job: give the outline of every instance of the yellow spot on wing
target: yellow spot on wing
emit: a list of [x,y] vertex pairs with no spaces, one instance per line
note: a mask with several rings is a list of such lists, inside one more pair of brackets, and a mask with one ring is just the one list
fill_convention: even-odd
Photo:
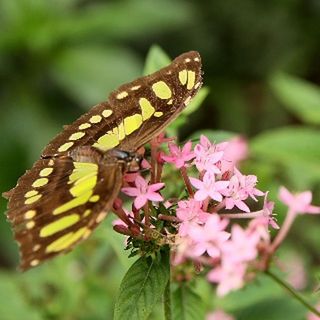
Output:
[[74,142],[68,142],[64,144],[59,147],[58,152],[62,152],[66,151],[71,147],[73,146]]
[[87,229],[83,235],[83,239],[87,239],[92,232],[90,229]]
[[95,143],[92,145],[100,150],[105,151],[106,151],[113,148],[119,144],[119,136],[118,129],[116,126],[114,129],[109,131],[104,135],[99,138],[96,143]]
[[95,202],[99,201],[100,197],[99,195],[94,195],[88,200],[91,202]]
[[52,159],[50,160],[49,160],[48,164],[49,166],[53,166],[54,165],[54,161]]
[[39,174],[41,177],[45,177],[49,175],[53,172],[53,168],[45,168],[41,170]]
[[72,214],[67,216],[66,216],[59,219],[47,225],[40,230],[40,237],[46,237],[54,234],[71,226],[78,222],[80,220],[80,216],[76,214]]
[[83,217],[86,217],[91,214],[92,210],[88,209],[86,210],[85,211],[83,215]]
[[128,96],[128,93],[126,91],[122,91],[124,92],[119,92],[121,93],[117,94],[116,98],[119,99],[119,100],[124,98]]
[[187,89],[189,90],[193,88],[195,83],[195,73],[194,71],[188,70],[188,76]]
[[118,137],[121,142],[125,137],[124,124],[125,123],[121,122],[118,127]]
[[168,85],[163,81],[158,81],[152,85],[152,89],[158,98],[163,99],[168,99],[171,97],[172,93]]
[[191,99],[191,96],[190,96],[186,98],[184,102],[185,105],[188,105]]
[[47,178],[40,178],[36,180],[35,180],[32,185],[32,186],[36,188],[41,187],[45,185],[49,182],[49,179]]
[[31,261],[30,264],[30,265],[34,267],[38,265],[40,261],[37,259],[35,259]]
[[106,217],[107,213],[108,212],[102,212],[97,216],[96,221],[96,223],[99,223]]
[[161,117],[163,114],[163,112],[157,111],[159,112],[155,112],[154,115],[156,117]]
[[90,190],[80,196],[73,199],[56,208],[53,212],[54,215],[57,215],[67,211],[76,207],[84,204],[88,202],[89,198],[92,196],[93,192],[94,191]]
[[28,221],[30,222],[26,223],[26,227],[27,229],[31,229],[35,226],[35,222],[33,221]]
[[69,247],[77,241],[87,232],[88,228],[84,227],[82,228],[81,228],[75,232],[71,232],[61,237],[54,241],[49,245],[47,246],[46,251],[48,253],[61,251]]
[[112,115],[113,111],[109,109],[105,109],[107,110],[103,110],[102,114],[104,118],[105,117],[106,118]]
[[132,92],[133,91],[137,90],[142,86],[139,85],[131,87]]
[[53,211],[53,214],[56,215],[67,211],[81,205],[85,204],[89,200],[93,193],[93,189],[95,186],[97,181],[98,165],[93,163],[74,162],[74,168],[69,178],[69,184],[72,183],[75,185],[70,189],[70,192],[74,198],[58,207]]
[[142,124],[142,115],[140,114],[134,114],[134,115],[126,117],[124,120],[124,126],[126,135],[128,135],[137,130]]
[[71,183],[75,182],[76,184],[81,182],[81,179],[87,179],[87,178],[92,176],[93,175],[97,175],[98,169],[98,165],[93,163],[79,162],[73,162],[75,168],[74,168],[70,176],[69,177],[69,183]]
[[33,247],[33,251],[36,251],[40,249],[42,247],[38,244],[37,244]]
[[182,85],[185,85],[187,83],[188,73],[187,75],[187,70],[185,69],[179,72],[179,80]]
[[99,115],[94,115],[96,116],[92,116],[89,120],[91,123],[96,124],[94,123],[99,123],[102,119],[103,118]]
[[27,219],[32,219],[36,214],[36,210],[29,210],[24,214],[24,218]]
[[200,85],[202,83],[199,82],[197,83],[196,84],[194,87],[196,90]]
[[25,200],[27,201],[23,202],[26,204],[31,204],[39,200],[42,196],[43,195],[39,194],[32,197]]
[[77,197],[79,197],[85,193],[89,190],[91,190],[95,187],[97,180],[97,175],[93,175],[86,179],[84,179],[80,182],[82,183],[78,183],[70,189],[70,193],[76,198]]
[[77,140],[82,138],[85,134],[85,132],[75,132],[77,133],[73,133],[69,138],[69,140]]
[[143,121],[148,119],[152,116],[155,111],[155,109],[151,104],[149,100],[145,98],[140,98],[139,100],[139,104],[141,108],[142,114]]
[[35,190],[30,190],[32,191],[28,191],[25,195],[25,198],[29,198],[38,194],[39,192]]
[[84,123],[80,125],[79,128],[81,130],[83,130],[91,127],[91,124],[89,123]]

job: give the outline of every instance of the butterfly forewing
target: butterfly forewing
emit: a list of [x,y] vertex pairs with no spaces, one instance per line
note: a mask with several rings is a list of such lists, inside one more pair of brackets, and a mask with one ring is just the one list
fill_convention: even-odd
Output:
[[[196,52],[192,51],[178,57],[168,66],[148,76],[143,77],[121,86],[110,94],[108,101],[96,105],[91,110],[69,125],[46,146],[42,154],[42,159],[36,162],[33,167],[20,178],[16,187],[4,195],[9,198],[8,217],[13,226],[15,237],[20,245],[21,261],[21,268],[26,269],[58,254],[69,251],[78,243],[87,238],[94,228],[102,221],[118,194],[121,187],[123,174],[128,166],[128,159],[115,159],[107,162],[99,160],[114,148],[128,152],[134,152],[162,131],[185,107],[200,88],[202,83],[200,55]],[[79,159],[73,155],[78,153],[81,149]]]
[[122,86],[110,94],[108,101],[97,105],[69,126],[65,130],[49,143],[43,152],[43,156],[62,155],[81,145],[90,145],[102,151],[106,151],[115,148],[130,151],[134,151],[149,141],[166,127],[168,123],[174,120],[190,101],[200,88],[202,84],[200,55],[196,52],[192,51],[178,57],[168,66],[148,76],[140,78]]

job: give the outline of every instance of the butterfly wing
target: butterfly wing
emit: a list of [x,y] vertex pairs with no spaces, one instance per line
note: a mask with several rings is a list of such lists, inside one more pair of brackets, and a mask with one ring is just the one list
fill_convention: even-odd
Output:
[[17,186],[6,194],[9,199],[7,215],[13,227],[15,237],[19,244],[21,257],[20,269],[25,270],[59,254],[70,251],[75,245],[86,239],[105,217],[113,202],[120,190],[122,181],[122,166],[116,162],[104,165],[93,162],[77,162],[68,156],[54,159],[43,159],[36,162],[31,170],[27,171],[19,180]]
[[73,149],[82,145],[89,145],[103,152],[115,148],[127,151],[135,151],[161,132],[169,123],[173,121],[186,106],[202,85],[202,76],[200,55],[194,50],[178,57],[168,66],[148,76],[143,77],[121,86],[110,94],[108,101],[97,105],[88,112],[62,131],[57,137],[52,140],[44,150],[42,156],[54,156],[67,154]]

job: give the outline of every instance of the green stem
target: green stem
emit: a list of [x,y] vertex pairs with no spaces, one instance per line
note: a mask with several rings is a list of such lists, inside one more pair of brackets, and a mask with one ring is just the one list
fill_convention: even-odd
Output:
[[163,301],[164,305],[164,316],[165,320],[170,320],[172,319],[171,306],[171,290],[170,286],[171,282],[171,278],[170,275],[164,292],[164,297]]
[[302,304],[311,312],[320,317],[320,312],[313,306],[300,294],[296,291],[287,283],[285,281],[269,270],[266,270],[265,273],[269,276],[282,287],[288,291],[292,296]]

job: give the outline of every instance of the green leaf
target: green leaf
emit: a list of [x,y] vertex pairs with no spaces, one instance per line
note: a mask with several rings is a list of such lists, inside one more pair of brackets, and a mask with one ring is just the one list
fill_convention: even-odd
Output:
[[150,49],[147,55],[146,59],[143,73],[144,75],[148,75],[170,64],[171,60],[169,57],[161,47],[157,45],[153,45]]
[[183,126],[187,123],[189,119],[189,115],[196,111],[201,105],[204,100],[207,96],[209,92],[209,88],[208,87],[205,87],[201,88],[197,95],[192,99],[190,103],[183,111],[179,116],[166,130],[169,136],[177,136],[179,128]]
[[[265,132],[255,137],[251,142],[251,154],[255,157],[262,161],[273,163],[279,167],[286,169],[294,185],[300,187],[308,185],[315,182],[320,181],[320,168],[319,164],[320,154],[320,134],[319,130],[303,127],[287,127],[279,129]],[[295,184],[299,182],[299,185]]]
[[307,123],[314,124],[320,124],[320,87],[301,79],[288,74],[282,73],[278,73],[271,78],[270,83],[271,88],[274,93],[287,109],[293,113],[299,118]]
[[243,289],[235,291],[222,298],[216,298],[215,303],[215,308],[220,308],[234,315],[237,320],[269,320],[288,319],[297,320],[304,319],[304,316],[307,311],[300,303],[291,296],[281,287],[265,274],[259,274],[256,279],[256,280],[246,285]]
[[126,49],[111,47],[106,48],[101,46],[91,47],[85,47],[71,48],[64,51],[58,55],[52,65],[51,74],[60,86],[81,105],[87,108],[101,101],[106,100],[111,91],[115,89],[124,82],[130,81],[139,76],[141,68],[140,64],[134,55]]
[[150,257],[141,257],[132,265],[124,277],[120,287],[119,293],[116,302],[115,307],[114,320],[140,320],[147,319],[164,292],[166,285],[169,279],[169,262],[168,253],[166,252],[153,259]]
[[173,292],[173,300],[172,298],[173,305],[172,309],[173,313],[173,320],[193,320],[204,319],[205,310],[203,301],[200,296],[193,291],[190,287],[184,284],[180,284],[182,285]]
[[44,318],[41,315],[41,310],[31,303],[29,295],[20,288],[17,280],[8,273],[4,273],[0,273],[0,300],[1,298],[0,309],[1,319],[4,320],[25,319],[26,320],[39,320]]
[[205,99],[208,95],[210,91],[208,87],[202,87],[199,91],[196,96],[194,96],[189,104],[184,110],[182,113],[182,115],[189,115],[196,111],[201,105]]

